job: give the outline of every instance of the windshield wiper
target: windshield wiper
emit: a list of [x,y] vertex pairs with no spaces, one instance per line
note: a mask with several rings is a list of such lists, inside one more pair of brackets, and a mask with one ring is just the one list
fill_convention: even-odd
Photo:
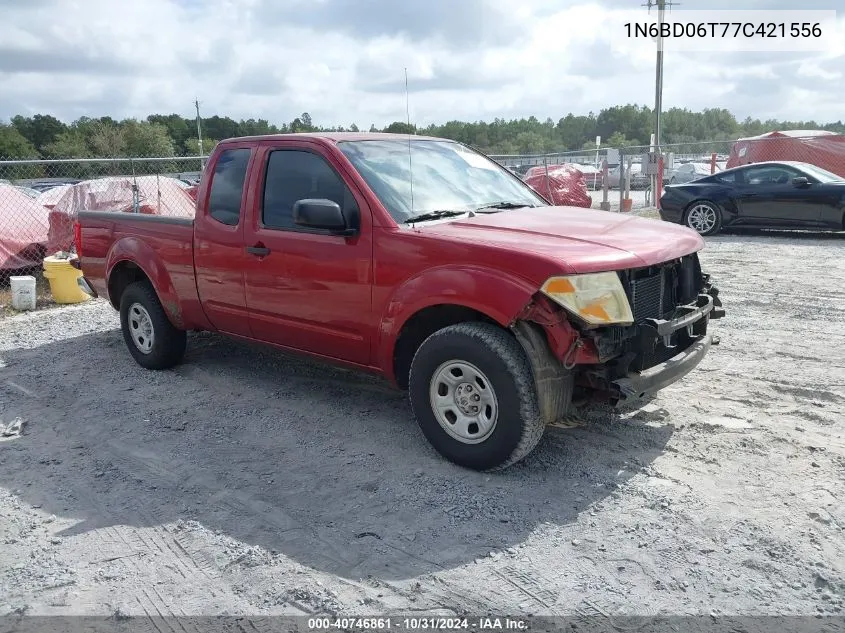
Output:
[[481,211],[485,209],[490,209],[501,210],[522,208],[529,207],[533,207],[533,205],[522,203],[507,201],[491,202],[476,208],[477,211]]
[[466,210],[462,211],[452,210],[438,210],[413,216],[405,220],[404,223],[409,224],[417,222],[437,219],[467,214]]

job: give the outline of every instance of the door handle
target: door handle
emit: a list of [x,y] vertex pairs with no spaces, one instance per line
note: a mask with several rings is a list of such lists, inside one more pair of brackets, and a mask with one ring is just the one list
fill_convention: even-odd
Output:
[[246,252],[259,257],[269,255],[270,249],[266,247],[262,246],[253,246],[249,247],[246,247]]

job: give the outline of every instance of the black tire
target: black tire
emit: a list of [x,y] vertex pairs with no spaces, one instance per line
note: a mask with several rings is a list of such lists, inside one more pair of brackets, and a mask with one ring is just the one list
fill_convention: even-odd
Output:
[[[714,235],[720,231],[722,227],[722,215],[721,208],[716,204],[708,200],[698,200],[688,206],[684,213],[683,220],[684,225],[697,231],[700,235],[705,236]],[[715,213],[715,222],[708,230],[699,230],[690,224],[690,216],[697,207],[707,207]]]
[[[478,471],[503,469],[523,459],[534,449],[542,437],[545,427],[540,415],[533,373],[525,352],[515,337],[497,326],[479,322],[469,322],[446,327],[429,336],[418,349],[412,361],[409,382],[409,393],[412,409],[423,433],[432,446],[444,457],[455,464]],[[487,437],[478,443],[466,443],[450,435],[440,423],[432,405],[430,390],[438,368],[450,361],[469,363],[482,372],[489,382],[496,399],[498,411],[493,429]]]
[[[152,286],[146,280],[130,284],[121,295],[120,310],[121,327],[125,343],[131,355],[138,364],[147,369],[158,370],[170,368],[180,363],[185,353],[187,337],[186,332],[173,326],[169,320]],[[152,344],[148,351],[142,351],[135,342],[132,331],[137,323],[129,313],[137,305],[148,313],[152,332]]]

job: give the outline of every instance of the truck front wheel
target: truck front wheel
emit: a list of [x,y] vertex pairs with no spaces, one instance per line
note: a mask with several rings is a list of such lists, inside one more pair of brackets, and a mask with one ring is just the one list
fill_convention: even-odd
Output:
[[540,416],[533,374],[524,350],[515,338],[499,327],[487,323],[473,322],[454,325],[437,331],[426,339],[415,354],[410,371],[409,391],[412,408],[423,433],[436,450],[453,463],[476,470],[502,469],[519,461],[531,452],[542,437],[544,426]]
[[126,346],[137,363],[148,369],[160,370],[172,367],[182,361],[186,348],[186,332],[175,328],[170,322],[152,286],[146,281],[134,282],[126,288],[121,298],[120,307],[121,328]]

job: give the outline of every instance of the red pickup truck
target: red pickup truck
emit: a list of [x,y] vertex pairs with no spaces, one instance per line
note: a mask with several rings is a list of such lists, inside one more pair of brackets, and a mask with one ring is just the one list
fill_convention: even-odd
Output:
[[120,313],[124,339],[131,355],[143,368],[164,369],[179,363],[186,349],[186,331],[216,331],[379,374],[406,391],[423,434],[444,457],[464,467],[481,470],[504,468],[531,453],[547,425],[568,415],[582,402],[596,400],[617,405],[634,402],[681,378],[700,362],[712,344],[708,321],[723,316],[717,290],[701,270],[697,253],[705,244],[693,230],[663,222],[614,213],[553,206],[499,164],[457,142],[435,138],[381,134],[326,133],[237,138],[220,142],[210,156],[199,187],[195,220],[105,212],[80,212],[74,228],[81,287],[93,296],[105,296]]

